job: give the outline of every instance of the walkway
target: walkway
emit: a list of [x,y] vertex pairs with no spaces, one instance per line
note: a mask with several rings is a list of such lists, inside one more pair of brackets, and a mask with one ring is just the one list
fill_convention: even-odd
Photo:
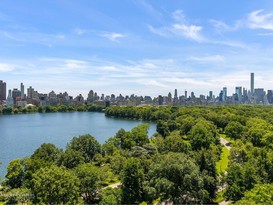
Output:
[[[223,145],[230,151],[231,147],[231,143],[225,139],[221,137],[220,138],[220,143]],[[223,201],[218,204],[220,205],[227,205],[231,203],[230,201]],[[217,191],[222,191],[222,189],[221,189]],[[223,187],[226,188],[225,184]]]

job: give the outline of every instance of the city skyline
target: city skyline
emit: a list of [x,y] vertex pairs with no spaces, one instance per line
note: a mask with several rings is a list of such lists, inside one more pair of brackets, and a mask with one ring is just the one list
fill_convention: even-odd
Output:
[[237,103],[248,104],[263,104],[267,105],[273,103],[273,89],[267,90],[263,88],[255,88],[255,74],[250,72],[250,80],[249,78],[250,89],[240,86],[234,87],[234,92],[229,96],[227,87],[223,87],[218,94],[210,90],[207,94],[203,93],[198,96],[192,91],[185,90],[182,95],[178,94],[178,89],[174,88],[174,94],[169,91],[166,95],[160,92],[157,96],[145,95],[136,95],[133,93],[98,93],[91,89],[86,96],[79,92],[76,96],[70,95],[69,91],[66,90],[58,93],[53,90],[49,92],[45,93],[40,92],[31,86],[30,86],[25,90],[25,86],[21,81],[20,88],[7,89],[7,83],[0,79],[0,102],[6,101],[6,106],[19,106],[25,106],[29,103],[33,103],[38,106],[48,104],[61,105],[62,103],[69,104],[73,102],[82,104],[86,103],[88,104],[96,103],[103,104],[107,101],[117,101],[132,100],[139,104],[152,101],[162,105],[184,105],[189,99],[192,104],[200,103],[203,104],[209,103],[216,104],[214,103],[223,104]]
[[200,0],[171,2],[160,0],[147,1],[143,0],[135,1],[126,0],[108,1],[104,0],[96,1],[89,1],[85,0],[73,1],[50,0],[45,2],[39,2],[32,0],[26,2],[3,0],[1,4],[0,13],[0,75],[8,84],[8,90],[18,87],[17,83],[22,81],[27,85],[31,85],[36,89],[44,93],[54,89],[57,93],[67,90],[74,96],[80,93],[87,93],[91,88],[99,93],[133,93],[137,95],[149,95],[156,96],[161,93],[166,93],[176,88],[182,94],[184,90],[193,91],[198,95],[212,91],[216,93],[223,87],[227,87],[228,96],[233,92],[234,87],[240,86],[250,89],[248,74],[252,72],[256,74],[255,87],[261,87],[268,91],[273,83],[272,55],[273,15],[273,3],[265,0],[257,1],[252,0],[241,2],[233,0],[226,2],[217,2],[210,0],[205,2]]

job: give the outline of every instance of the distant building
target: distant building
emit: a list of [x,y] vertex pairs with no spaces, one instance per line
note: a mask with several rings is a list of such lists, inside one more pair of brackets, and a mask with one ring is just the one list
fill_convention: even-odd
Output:
[[158,97],[158,105],[163,105],[163,98],[160,94]]
[[263,88],[256,88],[258,89],[254,89],[256,101],[257,104],[264,104],[264,97],[265,93]]
[[227,87],[223,87],[223,93],[222,100],[225,101],[227,100]]
[[174,98],[176,98],[177,100],[178,96],[177,89],[175,89],[174,94]]
[[268,90],[267,93],[267,97],[269,104],[273,104],[273,90]]
[[12,96],[14,103],[15,106],[16,102],[21,100],[21,91],[16,88],[14,88],[12,92]]
[[6,106],[8,106],[13,107],[14,105],[14,101],[12,97],[12,92],[10,89],[8,92],[7,102],[6,100]]
[[254,73],[251,73],[250,79],[251,77],[250,81],[250,85],[251,89],[250,91],[253,96],[254,94]]
[[221,91],[219,95],[219,102],[222,102],[223,100],[223,91]]
[[239,87],[235,87],[235,92],[237,99],[234,100],[241,102],[242,102],[242,87],[238,86]]
[[213,91],[209,91],[209,99],[212,100],[213,98]]
[[0,101],[2,101],[6,100],[6,83],[1,80],[0,81]]
[[21,100],[25,99],[24,86],[22,82],[20,86],[21,96]]

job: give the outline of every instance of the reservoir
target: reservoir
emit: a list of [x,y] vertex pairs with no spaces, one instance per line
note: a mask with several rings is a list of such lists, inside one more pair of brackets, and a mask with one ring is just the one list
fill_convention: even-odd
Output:
[[[148,123],[139,121],[118,119],[106,117],[104,113],[90,112],[70,112],[68,113],[40,113],[28,114],[6,115],[0,115],[0,162],[3,162],[0,166],[0,172],[1,180],[3,180],[6,173],[6,167],[11,160],[18,158],[23,158],[29,156],[43,143],[52,143],[60,148],[65,148],[67,143],[75,136],[89,134],[95,137],[101,145],[110,137],[114,136],[118,130],[122,128],[128,131],[140,123]],[[149,122],[150,127],[149,132],[149,137],[156,132],[156,124]]]

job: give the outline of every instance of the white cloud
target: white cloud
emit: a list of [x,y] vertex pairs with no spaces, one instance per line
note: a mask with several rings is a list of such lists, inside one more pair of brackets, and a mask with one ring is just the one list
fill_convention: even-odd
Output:
[[126,35],[120,33],[110,32],[108,33],[103,33],[101,36],[106,38],[110,40],[115,42],[119,42],[118,39],[126,37]]
[[213,56],[198,57],[191,57],[188,59],[192,61],[205,62],[223,62],[225,60],[224,56],[220,55],[211,55]]
[[186,21],[186,17],[183,11],[181,10],[177,10],[173,12],[172,15],[173,19],[177,21],[178,22],[185,23]]
[[264,10],[258,10],[251,12],[248,16],[248,24],[249,28],[254,29],[260,29],[273,30],[273,12],[269,13],[264,13]]
[[174,21],[174,23],[164,27],[156,28],[150,25],[148,27],[151,32],[158,35],[165,37],[171,37],[176,36],[185,38],[198,42],[202,42],[206,39],[202,36],[201,32],[203,28],[200,26],[192,24],[187,20],[185,15],[184,15],[183,11],[179,10],[177,10],[172,13],[172,17]]
[[204,41],[204,39],[201,34],[202,27],[200,26],[192,25],[178,24],[174,24],[172,29],[174,33],[178,35],[180,34],[186,37],[187,38],[191,39],[195,41],[200,42]]
[[13,70],[13,68],[14,70],[13,65],[8,64],[0,63],[0,72],[9,72]]
[[273,33],[258,33],[260,34],[256,34],[259,36],[273,36]]

